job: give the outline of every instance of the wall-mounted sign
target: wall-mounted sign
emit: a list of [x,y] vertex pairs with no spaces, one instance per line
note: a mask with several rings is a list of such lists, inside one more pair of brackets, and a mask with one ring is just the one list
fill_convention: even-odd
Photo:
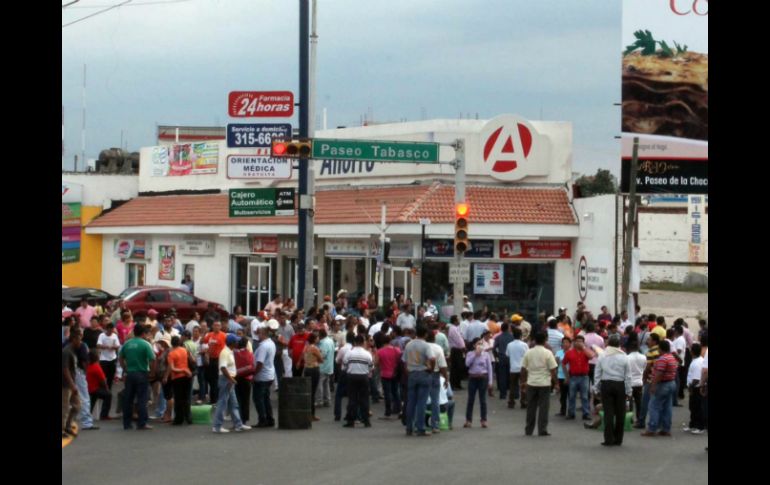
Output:
[[542,241],[501,240],[499,243],[500,247],[500,259],[571,259],[572,255],[571,249],[572,245],[571,241],[558,240],[550,241],[546,240]]
[[278,236],[253,236],[252,241],[251,252],[255,254],[277,254],[278,250]]
[[503,264],[477,264],[474,264],[474,294],[503,295],[504,268]]
[[119,239],[114,242],[114,254],[121,259],[128,259],[151,260],[151,245],[147,240]]
[[230,179],[290,179],[292,175],[292,166],[291,159],[285,158],[273,158],[269,157],[270,149],[261,149],[262,152],[255,155],[229,155],[227,158],[227,177]]
[[184,240],[180,247],[180,254],[191,256],[214,256],[215,242],[213,239],[198,239],[194,240],[190,239],[191,240]]
[[174,245],[161,245],[159,248],[159,268],[158,279],[172,281],[175,279],[175,264],[176,260],[175,258],[176,254]]
[[227,124],[227,146],[230,148],[242,148],[271,147],[272,139],[290,139],[292,135],[292,129],[291,124],[284,123],[280,124]]
[[295,213],[295,188],[265,188],[263,189],[229,189],[229,217],[285,216],[293,216]]
[[292,92],[288,91],[266,91],[262,92],[254,91],[234,91],[229,93],[228,100],[228,112],[230,117],[292,117],[294,110],[294,97]]
[[[392,240],[390,243],[389,259],[410,259],[414,258],[414,246],[411,240]],[[370,256],[375,258],[379,256],[380,252],[380,241],[378,239],[372,241],[370,247]]]
[[83,186],[80,184],[75,184],[62,181],[62,264],[78,262],[80,260],[81,242],[81,220],[82,198]]
[[328,256],[349,256],[366,257],[368,254],[368,245],[366,241],[351,239],[327,239],[325,245],[325,254]]

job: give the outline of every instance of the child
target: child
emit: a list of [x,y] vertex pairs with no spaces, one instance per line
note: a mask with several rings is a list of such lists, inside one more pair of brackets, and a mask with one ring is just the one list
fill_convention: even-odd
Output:
[[99,362],[99,351],[93,348],[89,353],[89,364],[86,370],[86,377],[90,399],[90,412],[92,412],[97,399],[103,399],[100,415],[100,420],[110,420],[109,411],[112,399],[111,393],[107,385],[106,377],[102,368]]
[[556,416],[566,416],[567,399],[569,392],[569,386],[565,382],[564,369],[562,365],[562,361],[566,352],[571,348],[571,339],[565,336],[562,340],[562,345],[555,355],[558,365],[559,363],[557,378],[558,376],[560,399],[560,411]]

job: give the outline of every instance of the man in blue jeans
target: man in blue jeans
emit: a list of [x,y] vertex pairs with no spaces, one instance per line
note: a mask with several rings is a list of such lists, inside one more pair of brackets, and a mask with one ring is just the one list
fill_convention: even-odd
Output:
[[138,324],[133,329],[134,337],[126,341],[120,351],[119,356],[121,368],[125,370],[124,378],[125,384],[123,407],[123,425],[125,430],[132,429],[133,405],[136,399],[138,411],[138,430],[149,430],[153,428],[147,424],[148,415],[147,406],[149,383],[149,367],[155,356],[151,345],[148,341],[148,327]]
[[275,426],[270,399],[270,388],[276,377],[276,373],[274,365],[274,361],[277,349],[275,344],[269,335],[269,331],[273,331],[277,330],[278,322],[274,320],[270,320],[268,328],[262,327],[258,329],[257,334],[259,344],[255,352],[255,376],[253,384],[253,398],[258,415],[258,421],[257,428],[266,428]]
[[222,427],[226,409],[232,417],[234,425],[234,430],[238,432],[252,429],[243,423],[240,416],[239,407],[235,390],[237,370],[234,357],[233,350],[238,343],[239,337],[233,334],[228,334],[226,338],[226,345],[222,350],[219,356],[218,364],[220,372],[218,382],[219,388],[219,392],[212,432],[217,433],[226,433],[230,431]]
[[668,341],[664,340],[659,344],[661,355],[655,362],[652,381],[649,388],[650,397],[649,410],[649,418],[647,430],[640,435],[644,436],[671,436],[671,429],[673,396],[678,390],[676,384],[676,377],[678,370],[678,362],[670,352],[671,348]]
[[591,350],[586,347],[584,339],[582,335],[578,335],[575,339],[574,346],[563,355],[562,364],[565,369],[565,375],[564,384],[569,386],[568,410],[566,419],[575,419],[576,407],[576,398],[578,391],[581,397],[582,415],[583,420],[590,419],[589,392],[589,360],[594,354]]
[[406,345],[402,358],[406,365],[408,376],[408,391],[406,417],[407,436],[411,436],[416,422],[417,436],[431,436],[425,432],[425,412],[431,385],[431,377],[436,360],[433,355],[432,347],[425,341],[427,334],[427,328],[421,324],[416,331],[416,338]]
[[661,340],[658,334],[650,333],[647,338],[646,345],[648,349],[646,353],[647,363],[643,375],[643,393],[640,413],[638,422],[633,426],[638,429],[644,429],[647,417],[651,395],[650,392],[650,383],[652,379],[653,367],[655,363],[661,354],[659,345]]

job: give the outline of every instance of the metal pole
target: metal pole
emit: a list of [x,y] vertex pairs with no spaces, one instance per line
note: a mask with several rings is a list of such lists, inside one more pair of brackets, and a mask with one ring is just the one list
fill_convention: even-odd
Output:
[[421,244],[420,273],[420,306],[423,306],[425,300],[423,292],[424,266],[425,266],[424,243],[425,239],[426,225],[421,223],[421,239],[420,246]]
[[381,208],[380,244],[380,269],[378,277],[379,282],[378,295],[378,304],[385,312],[384,299],[384,284],[385,262],[384,257],[386,238],[385,232],[386,224],[386,205],[383,200]]
[[[298,293],[302,295],[302,301],[299,306],[307,310],[312,306],[313,246],[313,228],[309,226],[311,216],[310,212],[312,199],[309,195],[309,185],[308,180],[309,162],[307,158],[299,158],[299,189],[298,246],[299,273],[304,276],[300,279]],[[308,110],[309,102],[309,7],[308,0],[299,0],[299,6],[300,10],[299,15],[299,122],[299,138],[307,138],[309,133],[309,114]]]
[[[85,167],[86,131],[86,66],[84,63],[83,76],[82,105],[83,111],[82,121],[81,144],[81,159]],[[77,165],[74,170],[77,171]]]
[[638,168],[638,152],[639,138],[635,137],[633,141],[633,150],[630,170],[629,191],[629,206],[626,221],[626,228],[624,248],[623,278],[622,285],[622,294],[621,296],[623,304],[622,309],[628,308],[628,304],[630,280],[631,250],[634,232],[634,224],[636,212],[636,204],[637,200],[636,193],[636,179]]
[[[465,163],[464,140],[457,139],[455,145],[456,160],[455,165],[456,170],[455,185],[455,202],[460,203],[465,202]],[[459,316],[463,309],[463,305],[464,283],[456,281],[453,285],[453,294],[454,314]],[[455,264],[458,268],[463,260],[463,254],[455,254]]]

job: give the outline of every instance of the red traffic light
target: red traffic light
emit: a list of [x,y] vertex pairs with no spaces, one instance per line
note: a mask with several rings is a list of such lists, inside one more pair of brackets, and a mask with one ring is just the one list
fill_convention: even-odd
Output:
[[459,217],[467,217],[467,216],[469,212],[469,205],[466,203],[459,203],[457,204],[456,205],[456,216]]
[[274,142],[272,147],[273,155],[275,155],[280,156],[285,154],[287,150],[287,143],[285,142]]

